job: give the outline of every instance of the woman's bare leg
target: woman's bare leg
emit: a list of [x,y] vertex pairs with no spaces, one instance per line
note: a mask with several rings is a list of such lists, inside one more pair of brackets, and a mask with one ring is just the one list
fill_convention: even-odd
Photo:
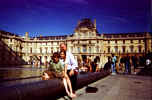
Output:
[[65,89],[67,94],[70,95],[70,93],[67,86],[67,82],[65,78],[63,78],[63,81]]
[[66,79],[70,92],[71,97],[76,97],[76,96],[73,92],[71,82],[67,76]]

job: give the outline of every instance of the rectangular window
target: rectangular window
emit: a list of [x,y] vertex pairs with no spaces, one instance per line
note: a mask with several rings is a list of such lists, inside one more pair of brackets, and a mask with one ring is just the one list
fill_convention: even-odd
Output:
[[145,35],[141,34],[136,34],[136,37],[143,37]]
[[116,45],[117,44],[117,40],[115,40]]
[[99,53],[99,47],[96,48],[97,53]]
[[42,53],[42,48],[40,48],[40,53]]
[[108,47],[108,53],[110,53],[110,47]]
[[47,61],[47,56],[45,56],[45,61]]
[[71,47],[71,52],[73,52],[73,47]]
[[141,46],[139,46],[138,49],[139,49],[139,53],[141,53]]
[[78,47],[78,53],[80,53],[80,47]]
[[48,52],[48,47],[45,47],[45,50],[47,54]]
[[30,48],[30,53],[32,53],[32,48]]
[[125,53],[126,49],[125,51],[126,47],[124,46],[121,48],[123,49],[123,53]]
[[91,47],[89,47],[89,53],[91,53]]
[[10,39],[10,42],[12,42],[12,39]]
[[87,50],[86,45],[83,45],[83,52],[87,52]]
[[112,35],[107,35],[104,37],[108,38],[112,38]]
[[113,35],[114,38],[119,38],[119,35]]
[[10,44],[10,48],[12,49],[12,44]]
[[115,46],[115,52],[118,53],[118,46]]
[[53,53],[53,47],[51,47],[51,53]]
[[128,36],[125,34],[123,34],[120,36],[126,38]]
[[135,37],[135,34],[130,34],[127,36],[131,37]]
[[133,45],[131,46],[130,47],[130,52],[133,53],[133,47],[134,49]]
[[123,40],[123,44],[125,44],[125,40]]

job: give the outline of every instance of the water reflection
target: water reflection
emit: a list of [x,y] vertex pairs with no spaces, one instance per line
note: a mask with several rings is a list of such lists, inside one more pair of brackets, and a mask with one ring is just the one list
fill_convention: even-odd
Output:
[[32,68],[32,65],[21,65],[23,66],[19,66],[7,67],[0,67],[0,81],[7,80],[9,80],[21,78],[36,77],[41,75],[44,70],[46,70],[46,68]]

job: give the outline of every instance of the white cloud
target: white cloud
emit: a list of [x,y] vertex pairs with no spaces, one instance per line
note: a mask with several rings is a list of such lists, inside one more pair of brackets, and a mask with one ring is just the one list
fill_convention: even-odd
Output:
[[102,16],[110,22],[113,23],[118,22],[125,23],[129,23],[129,22],[125,17],[115,16]]

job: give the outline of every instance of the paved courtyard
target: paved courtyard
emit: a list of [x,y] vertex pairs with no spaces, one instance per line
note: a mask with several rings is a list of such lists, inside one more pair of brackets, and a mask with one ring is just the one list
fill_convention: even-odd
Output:
[[[152,77],[148,76],[129,75],[109,75],[109,76],[91,84],[87,87],[85,87],[79,90],[77,90],[77,98],[74,98],[74,100],[152,100]],[[67,96],[59,98],[59,100],[71,100]]]

